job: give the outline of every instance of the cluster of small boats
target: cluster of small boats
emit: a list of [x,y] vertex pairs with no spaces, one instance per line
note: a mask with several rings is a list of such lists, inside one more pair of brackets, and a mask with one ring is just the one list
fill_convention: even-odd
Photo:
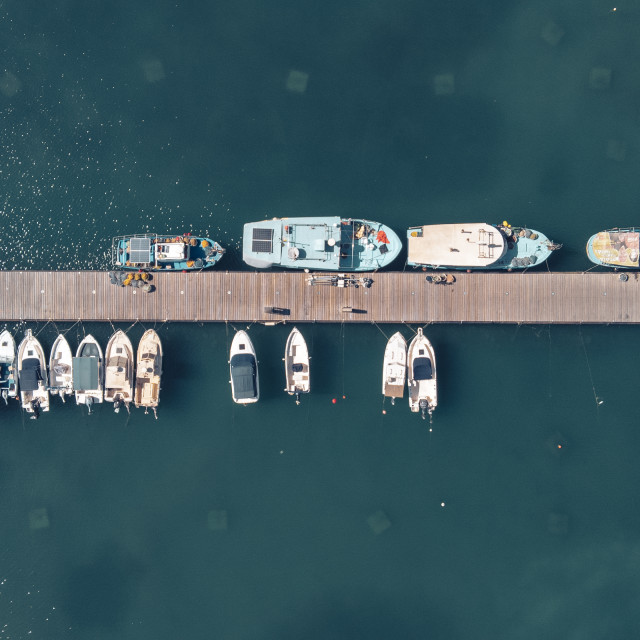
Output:
[[[245,224],[243,232],[243,260],[250,266],[261,269],[274,267],[332,271],[371,271],[386,267],[398,257],[403,247],[401,240],[391,228],[380,223],[364,219],[321,216],[317,217],[280,218]],[[410,227],[407,231],[407,265],[415,267],[454,270],[512,270],[525,269],[542,264],[563,245],[553,242],[542,232],[525,227],[512,227],[506,220],[500,224],[478,223],[439,224]],[[225,249],[217,242],[208,238],[193,236],[189,233],[174,237],[149,233],[115,237],[112,243],[112,260],[115,268],[129,270],[200,270],[216,266],[225,253]],[[638,268],[640,264],[640,227],[601,231],[592,236],[587,243],[587,257],[596,264],[616,268]]]
[[[430,417],[437,405],[437,385],[435,353],[430,343],[420,327],[408,347],[405,339],[400,332],[396,332],[388,341],[384,352],[382,392],[394,405],[395,399],[404,397],[405,383],[408,388],[409,405],[412,412],[421,412],[424,419],[428,413]],[[249,404],[257,402],[260,396],[258,368],[258,362],[255,349],[246,331],[241,330],[236,332],[230,347],[230,381],[233,401],[239,404]],[[285,391],[296,398],[296,404],[300,404],[300,395],[310,393],[310,354],[305,340],[301,332],[295,326],[288,336],[283,357],[286,383]]]
[[140,340],[135,361],[133,345],[123,330],[116,331],[109,340],[104,354],[97,340],[89,334],[80,342],[74,358],[70,345],[63,334],[58,335],[51,349],[48,368],[43,347],[29,328],[17,349],[13,335],[6,329],[0,335],[0,391],[5,402],[10,398],[19,398],[22,408],[34,418],[50,409],[50,395],[58,395],[63,401],[74,393],[77,405],[86,405],[90,414],[95,403],[111,402],[116,412],[124,405],[128,412],[131,404],[145,408],[145,414],[151,408],[155,415],[159,400],[160,383],[162,371],[162,345],[156,332],[149,328]]

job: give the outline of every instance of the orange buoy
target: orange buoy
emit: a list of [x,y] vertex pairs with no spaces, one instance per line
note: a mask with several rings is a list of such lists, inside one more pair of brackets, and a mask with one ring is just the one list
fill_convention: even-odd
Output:
[[332,399],[332,404],[336,404],[337,403],[337,399],[335,398]]

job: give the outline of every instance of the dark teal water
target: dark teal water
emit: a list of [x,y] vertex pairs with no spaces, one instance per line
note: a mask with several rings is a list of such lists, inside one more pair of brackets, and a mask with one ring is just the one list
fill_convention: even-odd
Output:
[[[104,405],[91,417],[71,403],[58,403],[37,422],[26,420],[15,406],[0,408],[0,638],[206,638],[242,640],[353,638],[631,638],[638,628],[640,537],[637,394],[640,335],[636,327],[427,326],[439,360],[440,402],[431,429],[403,403],[385,405],[379,392],[385,338],[399,328],[408,339],[417,327],[301,325],[311,349],[313,393],[298,407],[283,392],[282,354],[289,326],[249,328],[260,359],[261,401],[248,409],[231,403],[226,354],[235,326],[157,325],[165,346],[165,368],[158,421],[140,411],[115,415]],[[0,5],[0,173],[3,268],[105,268],[112,234],[150,230],[205,232],[229,247],[225,268],[243,269],[239,250],[243,223],[265,217],[301,215],[361,215],[391,224],[401,234],[410,224],[483,220],[529,224],[565,245],[548,263],[551,270],[587,270],[584,246],[590,233],[616,225],[637,224],[638,126],[637,36],[640,14],[634,3],[577,2],[507,3],[221,1],[212,3],[57,2],[13,1]],[[111,325],[46,325],[9,325],[18,338],[30,326],[48,350],[59,330],[66,331],[73,348],[90,331],[105,345]],[[455,89],[451,95],[434,95],[434,76],[453,73]],[[286,90],[290,70],[309,74],[304,93]],[[214,532],[207,525],[209,511],[227,511],[228,529]],[[589,75],[598,67],[612,70],[609,86],[594,89]],[[382,510],[392,526],[376,536],[367,519]],[[28,514],[46,508],[50,527],[32,531]],[[552,20],[565,31],[555,46],[540,36]],[[148,326],[125,327],[135,343]]]

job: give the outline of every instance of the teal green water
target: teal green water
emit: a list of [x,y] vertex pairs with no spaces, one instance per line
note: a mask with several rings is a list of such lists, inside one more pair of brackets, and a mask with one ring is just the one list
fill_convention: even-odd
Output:
[[[138,411],[116,415],[105,405],[92,415],[54,398],[52,411],[36,422],[25,419],[16,406],[0,407],[0,638],[203,638],[250,640],[350,638],[630,638],[639,625],[640,530],[637,408],[639,332],[636,327],[427,326],[438,359],[440,400],[431,428],[402,403],[384,404],[379,390],[385,338],[400,328],[409,339],[417,327],[301,325],[312,352],[312,392],[298,408],[285,393],[281,358],[289,327],[250,326],[260,363],[261,400],[255,407],[237,407],[229,395],[227,352],[235,326],[161,324],[165,363],[158,421]],[[229,248],[225,268],[241,270],[240,243],[243,222],[278,215],[360,215],[389,224],[398,232],[418,223],[479,220],[531,225],[565,246],[549,263],[550,270],[586,270],[584,247],[588,235],[610,226],[637,224],[637,32],[640,15],[630,2],[613,7],[603,2],[526,3],[340,2],[222,1],[207,5],[68,2],[51,4],[11,1],[0,6],[0,186],[3,268],[107,268],[111,235],[142,231],[203,231]],[[104,346],[113,328],[107,324],[45,325],[8,325],[18,338],[30,326],[48,350],[59,331],[66,331],[73,348],[90,331]],[[434,76],[454,75],[454,94],[434,96]],[[309,74],[303,94],[285,88],[291,69]],[[540,37],[551,20],[565,31],[556,46]],[[590,87],[591,70],[612,69],[609,86]],[[208,528],[210,511],[227,511],[227,530]],[[45,508],[50,526],[30,529],[31,510]],[[382,510],[391,526],[377,536],[368,519]],[[123,327],[136,344],[146,326]]]

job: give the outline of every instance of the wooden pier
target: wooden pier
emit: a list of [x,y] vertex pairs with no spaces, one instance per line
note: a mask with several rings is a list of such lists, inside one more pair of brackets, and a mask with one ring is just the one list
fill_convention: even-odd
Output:
[[[453,284],[435,284],[427,281],[428,272],[416,271],[349,274],[350,278],[368,277],[373,281],[370,287],[309,285],[309,274],[302,272],[229,272],[212,270],[198,273],[153,273],[154,292],[146,293],[139,288],[113,286],[105,271],[0,271],[0,321],[70,321],[223,322],[228,321],[362,323],[464,323],[593,324],[640,323],[640,282],[637,274],[609,272],[522,273],[492,272],[455,273]],[[313,274],[324,278],[336,274]]]

